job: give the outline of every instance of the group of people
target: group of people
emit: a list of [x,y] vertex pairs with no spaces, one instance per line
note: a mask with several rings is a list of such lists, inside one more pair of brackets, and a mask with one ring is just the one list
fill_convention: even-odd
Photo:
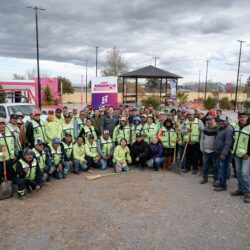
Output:
[[53,176],[57,179],[64,179],[71,171],[77,175],[82,171],[92,172],[94,168],[104,170],[108,167],[113,167],[117,172],[124,171],[129,171],[129,166],[133,165],[138,167],[142,170],[146,168],[151,168],[157,171],[161,168],[166,170],[171,168],[171,164],[176,158],[180,163],[180,167],[184,173],[191,171],[195,175],[200,167],[202,171],[201,185],[207,183],[209,174],[213,175],[214,180],[213,185],[215,191],[223,191],[227,189],[227,180],[230,176],[230,165],[232,164],[235,175],[238,179],[238,189],[231,194],[234,196],[243,195],[243,201],[250,204],[250,180],[249,176],[250,164],[250,130],[249,115],[246,111],[238,113],[238,121],[234,122],[220,110],[211,109],[205,114],[196,109],[192,111],[185,108],[158,111],[152,107],[129,108],[115,109],[109,106],[93,110],[87,107],[79,112],[75,108],[71,113],[66,106],[55,110],[49,110],[46,121],[42,121],[40,111],[34,110],[30,115],[30,119],[24,122],[22,113],[18,112],[10,116],[10,121],[6,124],[5,118],[0,118],[0,183],[4,177],[4,162],[7,170],[7,178],[18,185],[17,195],[22,199],[27,191],[38,190]]

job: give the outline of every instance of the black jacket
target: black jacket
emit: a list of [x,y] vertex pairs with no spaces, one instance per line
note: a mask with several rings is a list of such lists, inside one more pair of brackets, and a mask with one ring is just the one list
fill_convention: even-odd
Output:
[[149,146],[143,139],[139,142],[136,141],[132,144],[131,149],[131,153],[132,159],[135,159],[137,157],[141,158],[139,159],[144,159],[145,160],[149,158]]

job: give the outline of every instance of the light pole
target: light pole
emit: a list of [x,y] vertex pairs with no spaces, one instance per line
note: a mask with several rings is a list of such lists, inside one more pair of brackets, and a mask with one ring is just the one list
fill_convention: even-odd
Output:
[[200,83],[201,85],[200,81],[200,77],[201,71],[199,71],[199,77],[198,90],[198,100],[200,97]]
[[95,49],[96,47],[96,78],[98,74],[97,75],[98,69],[98,48],[100,47],[96,46]]
[[153,57],[152,57],[155,61],[155,68],[156,66],[157,59],[158,59],[160,58],[155,56]]
[[206,75],[205,88],[205,99],[206,101],[207,90],[207,86],[208,72],[208,68],[209,60],[206,60]]
[[31,7],[26,7],[32,9],[35,11],[36,28],[36,42],[37,58],[37,70],[38,86],[38,101],[39,107],[41,110],[41,88],[40,75],[39,58],[39,45],[38,28],[38,10],[41,11],[45,11],[47,10],[43,8],[39,8],[35,6],[36,7],[29,6]]
[[88,64],[88,60],[85,60],[85,70],[86,80],[86,84],[85,88],[86,92],[86,107],[87,105],[87,87],[88,89],[87,83],[88,79],[87,72]]
[[242,43],[246,42],[245,41],[239,40],[238,41],[240,44],[239,58],[238,65],[237,77],[236,86],[235,101],[234,113],[235,111],[236,113],[237,107],[237,97],[238,91],[239,77],[240,69],[241,59]]

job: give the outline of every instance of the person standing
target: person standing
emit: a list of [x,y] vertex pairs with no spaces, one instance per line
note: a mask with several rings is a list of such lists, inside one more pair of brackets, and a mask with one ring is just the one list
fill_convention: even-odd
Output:
[[208,182],[208,178],[209,166],[212,162],[214,181],[214,185],[218,180],[218,156],[215,152],[214,143],[218,128],[216,124],[215,119],[213,116],[207,116],[206,120],[207,124],[203,131],[202,131],[200,143],[200,149],[203,155],[203,178],[200,183],[204,184]]
[[235,128],[234,132],[234,136],[233,155],[234,155],[237,172],[238,184],[238,189],[230,194],[233,196],[237,196],[244,195],[243,201],[246,203],[250,203],[250,179],[249,175],[250,169],[250,125],[248,121],[248,113],[246,112],[242,112],[238,114],[238,119],[239,121]]
[[231,150],[233,142],[233,133],[234,131],[231,125],[229,125],[227,116],[225,115],[220,115],[219,118],[219,123],[220,127],[218,130],[217,135],[215,138],[214,144],[215,152],[217,153],[219,160],[219,183],[216,184],[218,185],[214,185],[215,187],[214,191],[225,191],[227,188],[227,182],[226,184],[229,166],[229,165],[231,158],[230,150]]
[[130,145],[131,139],[131,127],[128,125],[126,117],[121,117],[120,120],[119,124],[116,126],[113,132],[113,140],[116,146],[117,145],[119,144],[121,139],[124,138],[126,139],[128,145]]
[[95,109],[94,112],[94,114],[92,118],[91,119],[93,125],[95,129],[96,133],[98,137],[101,135],[100,129],[101,117],[99,109]]
[[13,134],[7,129],[6,128],[6,124],[5,119],[0,117],[0,185],[2,182],[2,180],[4,176],[4,161],[6,161],[7,179],[13,181],[15,176],[15,172],[13,166],[16,159],[17,149],[15,142],[15,138]]
[[35,109],[32,113],[32,115],[33,119],[27,124],[26,135],[28,143],[28,146],[32,147],[30,148],[34,147],[34,142],[36,139],[40,139],[44,142],[45,142],[46,144],[47,140],[45,132],[45,124],[40,118],[40,111],[36,110]]
[[110,135],[114,135],[113,134],[114,129],[118,122],[118,116],[114,115],[114,111],[113,107],[109,107],[108,110],[108,114],[107,114],[103,116],[102,116],[100,124],[100,131],[102,135],[104,130],[109,130]]
[[190,171],[192,166],[192,174],[197,174],[198,166],[199,151],[200,149],[199,147],[200,135],[204,128],[204,123],[197,118],[194,118],[194,113],[190,111],[189,111],[187,115],[187,119],[184,123],[184,127],[181,132],[182,133],[184,134],[185,143],[188,142],[186,156],[186,167],[183,171],[184,173]]
[[71,122],[71,118],[69,114],[66,114],[64,117],[64,121],[62,125],[62,133],[61,138],[64,138],[65,136],[65,134],[70,134],[73,141],[75,137],[74,136],[74,123]]
[[154,123],[154,119],[150,116],[147,117],[147,122],[148,123],[144,124],[143,129],[143,133],[142,131],[144,139],[148,144],[150,142],[150,138],[154,135],[157,135],[158,129],[158,127],[156,123]]

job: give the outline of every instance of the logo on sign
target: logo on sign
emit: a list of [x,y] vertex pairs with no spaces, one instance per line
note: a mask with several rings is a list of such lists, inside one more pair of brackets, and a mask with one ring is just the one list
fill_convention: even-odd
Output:
[[108,103],[108,96],[103,96],[102,99],[101,105]]

